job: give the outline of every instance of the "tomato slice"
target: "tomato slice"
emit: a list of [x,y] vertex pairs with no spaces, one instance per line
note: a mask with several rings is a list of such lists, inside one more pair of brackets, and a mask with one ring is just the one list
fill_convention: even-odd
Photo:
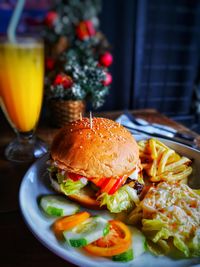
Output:
[[107,192],[109,194],[110,191],[116,183],[117,181],[117,179],[113,178],[107,178],[107,183],[104,182],[101,187],[101,192]]
[[96,185],[96,186],[101,187],[104,182],[108,181],[108,179],[106,178],[90,178],[88,179]]
[[78,181],[79,179],[83,177],[83,175],[81,175],[73,173],[68,172],[67,174],[68,178],[69,178],[74,181]]
[[127,180],[127,176],[123,176],[118,179],[117,180],[110,190],[109,191],[108,193],[110,194],[114,194],[126,181]]
[[99,256],[105,256],[109,257],[120,254],[126,251],[130,248],[131,244],[131,233],[129,229],[125,224],[120,221],[114,220],[110,220],[112,221],[109,221],[110,226],[110,230],[108,234],[107,235],[88,245],[83,248],[84,249],[88,252],[94,255]]
[[105,192],[109,194],[114,194],[125,182],[127,178],[127,176],[123,176],[119,178],[91,178],[90,181],[91,181],[101,189],[101,192]]
[[56,236],[60,239],[62,236],[62,232],[64,231],[72,228],[86,220],[86,219],[90,217],[90,213],[89,213],[85,211],[72,215],[68,216],[65,216],[55,221],[53,225],[53,230]]

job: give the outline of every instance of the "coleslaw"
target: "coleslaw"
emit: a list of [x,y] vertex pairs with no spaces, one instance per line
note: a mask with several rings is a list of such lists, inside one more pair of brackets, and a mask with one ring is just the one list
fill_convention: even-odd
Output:
[[155,186],[151,187],[140,204],[142,211],[142,230],[152,243],[160,245],[159,246],[163,249],[164,253],[168,253],[172,248],[172,246],[183,252],[186,257],[196,256],[200,256],[200,196],[186,184],[170,183],[163,182]]

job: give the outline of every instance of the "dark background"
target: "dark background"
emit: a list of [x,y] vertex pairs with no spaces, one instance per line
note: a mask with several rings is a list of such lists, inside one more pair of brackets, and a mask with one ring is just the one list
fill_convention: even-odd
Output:
[[[198,130],[200,124],[199,119],[200,107],[199,84],[200,34],[200,0],[102,0],[102,11],[99,17],[100,21],[100,28],[107,37],[112,45],[112,51],[114,58],[114,63],[111,68],[113,78],[113,82],[105,104],[101,110],[115,110],[147,108],[154,108],[163,113],[185,124],[191,128]],[[40,23],[52,1],[48,0],[34,1],[28,0],[21,22],[18,29],[19,32],[36,31],[40,32]],[[11,1],[0,1],[0,32],[5,31],[6,24],[16,0]]]
[[166,114],[191,126],[196,122],[198,123],[198,85],[199,79],[198,75],[200,41],[199,43],[200,23],[200,1],[180,0],[140,0],[136,1],[108,0],[103,0],[103,11],[101,15],[101,21],[102,29],[108,37],[113,47],[113,51],[115,62],[112,67],[113,77],[113,83],[110,95],[104,107],[106,109],[122,109],[155,108],[161,112]]

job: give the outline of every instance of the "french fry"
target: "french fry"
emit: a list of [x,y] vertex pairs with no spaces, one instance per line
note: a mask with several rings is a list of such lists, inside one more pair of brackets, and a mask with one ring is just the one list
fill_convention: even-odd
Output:
[[150,169],[149,170],[149,175],[153,177],[156,176],[157,170],[157,159],[154,159],[152,164],[151,165]]
[[156,142],[157,146],[162,147],[165,149],[169,149],[166,145],[158,140],[156,140]]
[[143,140],[138,143],[141,162],[143,169],[147,175],[147,179],[148,177],[151,182],[158,182],[163,181],[176,182],[187,183],[187,177],[191,174],[192,170],[191,166],[191,160],[185,157],[181,157],[180,155],[170,148],[158,140],[152,138],[148,140]]
[[172,154],[168,159],[167,164],[169,164],[177,161],[181,159],[180,155],[179,155],[176,153]]
[[154,177],[150,177],[150,181],[153,182],[160,182],[162,180],[162,176],[152,176]]
[[156,147],[156,143],[155,138],[154,140],[153,138],[149,140],[149,147],[151,151],[152,160],[153,159],[157,159],[157,155],[158,157]]
[[158,150],[157,154],[158,154],[157,160],[158,160],[159,163],[161,159],[165,150],[164,151],[163,147],[159,147]]
[[157,175],[158,168],[158,164],[161,158],[162,158],[163,152],[163,148],[161,147],[160,146],[157,152],[157,158],[153,160],[150,170],[150,172],[149,172],[151,177],[153,177]]
[[181,178],[180,183],[187,184],[188,184],[188,177],[186,177],[182,179]]
[[182,157],[180,160],[168,165],[165,167],[165,171],[169,171],[175,168],[176,167],[187,163],[188,164],[192,163],[191,162],[191,160],[185,157]]
[[168,181],[172,182],[170,181],[175,181],[175,182],[186,178],[187,177],[192,173],[192,167],[188,167],[187,169],[182,172],[175,174],[171,175],[169,179],[168,180]]
[[[176,174],[177,173],[185,171],[187,168],[187,166],[185,165],[179,165],[170,170],[172,172]],[[168,172],[167,170],[166,172]]]
[[153,182],[157,182],[169,180],[169,179],[173,174],[173,172],[165,172],[157,176],[153,177],[150,178],[150,181]]
[[142,163],[142,164],[143,169],[147,170],[145,169],[150,169],[151,167],[151,163]]
[[158,172],[157,170],[158,175],[159,175],[164,172],[165,166],[167,163],[167,161],[170,155],[171,155],[176,152],[172,151],[174,150],[168,149],[164,151],[160,161],[158,165]]

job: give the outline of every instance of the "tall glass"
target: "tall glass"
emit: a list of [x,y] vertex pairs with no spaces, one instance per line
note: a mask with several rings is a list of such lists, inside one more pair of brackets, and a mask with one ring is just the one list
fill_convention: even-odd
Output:
[[43,96],[44,64],[44,49],[43,44],[41,41],[31,38],[19,38],[16,43],[11,43],[5,39],[0,39],[0,101],[2,109],[7,119],[17,135],[17,138],[9,144],[5,151],[5,154],[8,160],[19,162],[31,161],[35,158],[37,158],[47,151],[47,146],[34,135],[41,109]]

